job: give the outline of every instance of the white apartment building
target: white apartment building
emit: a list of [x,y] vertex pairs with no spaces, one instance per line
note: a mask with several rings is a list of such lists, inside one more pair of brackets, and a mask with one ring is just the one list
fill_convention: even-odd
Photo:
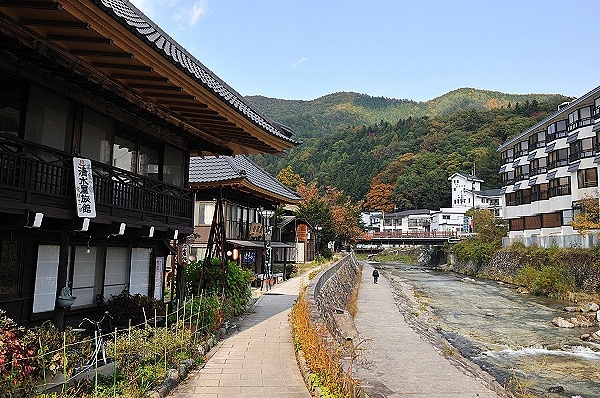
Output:
[[536,244],[543,247],[548,247],[552,245],[586,247],[594,243],[596,239],[595,235],[583,237],[571,227],[570,223],[581,199],[586,195],[598,196],[598,164],[600,160],[598,153],[598,135],[600,131],[600,86],[583,96],[571,102],[562,104],[556,112],[500,146],[501,162],[500,172],[503,184],[502,190],[504,194],[504,217],[509,223],[509,235],[504,242],[505,246],[516,240],[521,241],[527,245]]
[[384,214],[383,221],[380,231],[386,231],[400,232],[404,233],[429,231],[430,221],[430,215],[431,211],[427,209],[412,209],[399,212]]
[[480,209],[488,209],[493,212],[495,217],[501,218],[503,214],[502,210],[503,196],[500,189],[485,190],[481,191],[481,185],[484,181],[474,175],[469,175],[461,173],[455,173],[447,179],[451,181],[452,203],[452,208],[442,208],[431,213],[431,231],[452,232],[470,232],[470,225],[464,216],[467,211],[474,207]]

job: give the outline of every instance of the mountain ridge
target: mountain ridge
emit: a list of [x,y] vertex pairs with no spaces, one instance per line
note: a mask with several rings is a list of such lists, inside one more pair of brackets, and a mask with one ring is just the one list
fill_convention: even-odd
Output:
[[494,91],[463,87],[426,101],[420,102],[408,99],[399,99],[380,96],[376,97],[361,93],[342,91],[325,95],[312,100],[296,100],[280,99],[257,95],[244,97],[266,115],[277,122],[292,128],[296,139],[317,138],[337,130],[354,126],[375,124],[381,121],[394,123],[401,119],[448,115],[459,110],[472,109],[481,110],[507,107],[533,100],[547,102],[563,95],[557,94],[510,94]]

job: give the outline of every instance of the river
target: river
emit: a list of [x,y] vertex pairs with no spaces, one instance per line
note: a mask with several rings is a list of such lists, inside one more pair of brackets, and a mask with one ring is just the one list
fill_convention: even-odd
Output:
[[[545,298],[522,295],[510,286],[492,281],[481,280],[450,272],[434,271],[423,267],[379,263],[378,268],[383,269],[395,290],[405,298],[407,291],[419,303],[412,303],[413,311],[419,320],[433,327],[447,339],[455,349],[495,377],[502,386],[511,386],[523,396],[533,393],[541,397],[569,397],[600,398],[600,345],[581,341],[580,335],[598,330],[598,327],[565,329],[552,325],[551,320],[556,317],[569,317],[563,309],[566,303]],[[551,387],[560,392],[548,392]]]

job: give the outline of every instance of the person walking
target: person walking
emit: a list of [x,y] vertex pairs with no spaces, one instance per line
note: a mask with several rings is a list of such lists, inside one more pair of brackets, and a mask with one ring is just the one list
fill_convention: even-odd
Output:
[[372,274],[374,281],[375,284],[377,284],[378,276],[379,278],[379,273],[377,269],[374,269]]

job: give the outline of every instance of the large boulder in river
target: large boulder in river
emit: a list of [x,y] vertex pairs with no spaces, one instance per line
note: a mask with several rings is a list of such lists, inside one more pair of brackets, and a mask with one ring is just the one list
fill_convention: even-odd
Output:
[[596,320],[599,321],[600,321],[600,311],[599,309],[596,313]]
[[574,325],[576,327],[593,327],[594,323],[589,319],[585,316],[581,315],[577,315],[576,317],[571,317],[568,321]]
[[600,306],[596,303],[592,302],[589,302],[583,306],[581,311],[584,312],[595,312],[599,310],[600,310]]
[[561,317],[557,317],[552,320],[552,324],[553,324],[558,327],[563,328],[574,328],[575,325],[569,321]]
[[565,310],[563,311],[570,312],[577,312],[579,311],[579,307],[572,306],[568,306],[563,308]]

